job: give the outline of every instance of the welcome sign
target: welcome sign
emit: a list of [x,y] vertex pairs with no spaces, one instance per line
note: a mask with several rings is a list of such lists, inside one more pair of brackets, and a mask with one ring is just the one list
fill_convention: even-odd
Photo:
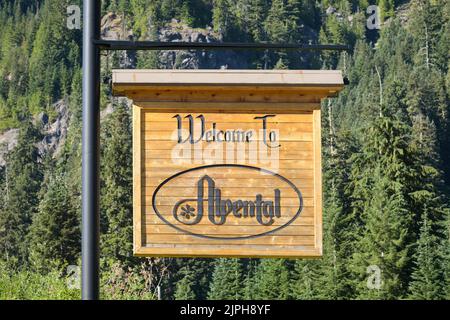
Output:
[[134,242],[134,254],[144,256],[316,257],[322,254],[321,137],[320,99],[334,95],[344,86],[340,71],[207,71],[117,70],[113,72],[114,93],[133,99]]

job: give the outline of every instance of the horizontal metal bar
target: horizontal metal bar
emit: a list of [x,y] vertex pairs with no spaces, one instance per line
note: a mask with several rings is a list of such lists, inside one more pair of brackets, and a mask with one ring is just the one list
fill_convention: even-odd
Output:
[[234,50],[245,49],[264,50],[268,49],[287,50],[310,51],[332,50],[339,51],[349,51],[351,50],[350,46],[337,44],[296,44],[274,43],[234,43],[212,42],[208,43],[196,42],[167,42],[145,41],[132,41],[110,40],[93,40],[93,42],[99,49],[106,50],[196,50],[223,50],[227,49]]

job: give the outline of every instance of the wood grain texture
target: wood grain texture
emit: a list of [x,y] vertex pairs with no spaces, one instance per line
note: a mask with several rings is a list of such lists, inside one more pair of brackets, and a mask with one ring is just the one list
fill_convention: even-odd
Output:
[[[264,140],[261,136],[255,137],[254,143],[239,142],[230,147],[235,153],[238,149],[246,154],[243,158],[208,158],[202,151],[214,142],[202,141],[191,145],[189,141],[185,142],[188,153],[173,153],[174,146],[179,145],[176,116],[182,117],[182,127],[189,128],[188,114],[192,115],[194,122],[194,132],[201,132],[201,124],[196,122],[201,114],[205,119],[205,130],[211,129],[213,122],[218,130],[229,130],[236,129],[257,131],[262,128],[262,121],[254,118],[266,113],[221,114],[210,112],[185,113],[184,109],[166,113],[139,104],[142,114],[139,122],[140,128],[139,136],[142,146],[140,156],[140,196],[140,208],[134,210],[140,213],[140,224],[135,223],[135,236],[141,239],[141,247],[134,250],[136,255],[181,256],[221,256],[286,257],[315,257],[319,254],[321,235],[316,228],[321,208],[317,208],[318,182],[317,167],[320,163],[320,151],[315,144],[321,139],[316,135],[317,116],[312,110],[308,113],[277,114],[267,120],[266,129],[276,131],[279,136],[277,141],[280,145],[276,155],[277,160],[275,173],[287,179],[301,192],[302,200],[301,213],[295,220],[291,221],[299,210],[298,194],[289,184],[278,180],[273,175],[263,174],[259,171],[223,166],[191,171],[189,169],[210,165],[228,164],[258,167],[273,171],[269,160],[260,158],[259,150]],[[233,200],[254,201],[257,194],[268,200],[274,200],[274,188],[278,189],[283,195],[279,205],[283,215],[275,220],[268,226],[260,224],[255,216],[237,217],[229,213],[224,224],[214,225],[205,215],[196,225],[185,225],[174,216],[174,205],[182,199],[196,199],[198,181],[206,174],[213,177],[216,186],[221,189],[221,197]],[[170,185],[162,188],[155,194],[156,189],[169,178],[184,171],[189,171],[169,181]],[[190,137],[187,129],[182,134],[182,141]],[[203,155],[196,159],[195,148],[200,149]],[[206,246],[214,249],[207,254],[203,251]],[[227,153],[227,144],[223,143],[223,153]],[[265,155],[270,158],[272,150],[266,150]],[[192,207],[199,205],[194,201]]]
[[321,143],[321,110],[314,110],[313,112],[314,130],[313,128],[314,134],[314,184],[315,194],[314,198],[315,218],[315,227],[316,231],[315,236],[315,246],[320,254],[321,256],[323,250],[322,246],[323,242],[322,225],[322,166]]
[[142,115],[142,109],[134,105],[133,104],[132,111],[133,137],[132,141],[133,155],[133,231],[133,249],[136,253],[142,246],[142,239],[140,231],[142,228],[143,213],[141,201],[142,201],[141,190],[142,169],[141,158],[141,153],[143,149],[142,145],[143,141],[141,138],[142,122],[141,113]]
[[291,101],[304,102],[308,101],[319,102],[321,98],[334,95],[343,88],[344,83],[341,71],[331,70],[113,70],[113,94],[131,97],[135,102],[142,101],[191,101],[228,101],[241,102],[245,101],[284,102]]
[[308,86],[312,85],[316,88],[322,86],[343,86],[342,72],[338,70],[233,70],[229,69],[225,70],[153,70],[149,69],[135,70],[123,70],[113,70],[113,82],[116,88],[126,85],[145,85],[146,87],[154,85],[166,85],[172,87],[177,85],[186,86],[203,84],[201,85],[237,86],[264,85],[272,88],[278,85],[286,86],[289,85],[293,86],[298,85]]
[[[180,98],[174,101],[148,101],[146,97],[146,100],[141,102],[136,102],[141,107],[146,109],[146,111],[173,113],[184,109],[190,109],[195,110],[196,113],[209,113],[213,112],[220,113],[241,113],[272,113],[283,114],[304,113],[316,109],[320,109],[320,103],[316,102],[311,103],[289,102],[278,102],[275,104],[271,104],[267,102],[238,102],[240,103],[216,101],[206,102],[188,102],[184,101]],[[274,109],[274,105],[276,105],[276,109]]]

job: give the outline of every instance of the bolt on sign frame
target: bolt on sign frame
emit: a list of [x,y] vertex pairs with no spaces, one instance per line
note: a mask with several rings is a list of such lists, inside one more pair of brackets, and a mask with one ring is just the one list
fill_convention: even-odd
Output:
[[315,70],[113,70],[113,91],[115,95],[126,96],[133,100],[133,128],[134,254],[140,256],[217,257],[320,257],[322,253],[321,100],[333,96],[344,87],[341,71]]
[[82,300],[99,300],[99,198],[100,186],[99,182],[100,144],[99,134],[100,130],[100,54],[101,50],[178,50],[202,49],[204,50],[239,49],[267,50],[272,49],[308,51],[335,50],[340,51],[349,51],[351,47],[344,45],[312,45],[265,43],[175,43],[168,43],[145,41],[110,41],[101,39],[100,32],[101,10],[101,0],[83,0],[83,106],[82,151]]

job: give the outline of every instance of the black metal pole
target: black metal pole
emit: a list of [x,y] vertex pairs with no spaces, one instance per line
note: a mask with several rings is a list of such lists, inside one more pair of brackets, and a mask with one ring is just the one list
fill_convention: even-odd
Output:
[[93,42],[102,50],[192,50],[196,49],[201,50],[250,50],[271,50],[318,51],[328,50],[341,51],[350,51],[351,47],[347,45],[331,44],[306,44],[284,43],[266,43],[262,42],[258,43],[210,42],[211,43],[199,42],[169,42],[147,41],[135,41],[107,40],[100,39]]
[[93,43],[100,38],[100,11],[101,1],[95,0],[84,0],[83,5],[83,118],[82,141],[82,300],[99,300],[99,159],[100,100],[100,59],[99,48]]

